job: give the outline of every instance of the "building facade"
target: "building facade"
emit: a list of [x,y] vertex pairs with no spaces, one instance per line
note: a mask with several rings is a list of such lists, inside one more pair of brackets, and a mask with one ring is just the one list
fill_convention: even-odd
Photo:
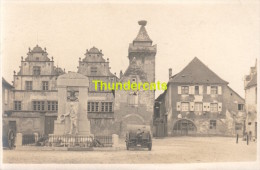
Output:
[[12,130],[16,131],[16,122],[12,120],[6,120],[7,117],[12,113],[13,95],[13,86],[9,83],[3,78],[2,79],[2,120],[3,120],[2,122],[3,126],[2,125],[3,131],[3,133],[4,135],[7,130],[8,132],[8,129],[12,129]]
[[[245,115],[244,104],[244,99],[240,96],[228,86],[228,82],[224,81],[199,60],[196,56],[181,72],[173,76],[171,75],[172,69],[169,70],[169,79],[167,91],[166,91],[157,98],[155,104],[155,112],[154,114],[156,130],[157,130],[156,135],[163,136],[188,135],[220,135],[231,136],[237,134],[243,135]],[[163,135],[161,131],[161,130],[163,128]]]
[[[113,134],[123,134],[127,124],[152,125],[153,117],[153,106],[155,94],[154,90],[145,91],[141,89],[137,91],[114,90],[107,87],[107,83],[126,82],[146,82],[150,83],[155,81],[155,57],[157,48],[149,37],[145,28],[147,21],[139,21],[140,30],[136,38],[129,46],[128,53],[129,65],[124,74],[120,71],[120,80],[116,75],[111,73],[109,65],[109,58],[105,59],[102,51],[95,47],[87,50],[83,59],[79,58],[78,73],[87,77],[89,82],[88,87],[87,115],[90,122],[90,130],[92,134],[100,135]],[[52,134],[54,130],[54,121],[57,120],[58,106],[58,99],[57,80],[59,76],[65,73],[65,71],[54,66],[53,58],[49,58],[46,49],[42,49],[38,45],[31,50],[30,48],[25,59],[21,58],[21,65],[18,73],[14,72],[13,88],[12,93],[12,105],[8,114],[5,118],[6,121],[14,121],[18,133],[29,134],[35,133],[44,134]],[[70,94],[75,92],[72,86]],[[98,81],[96,85],[94,81]]]
[[54,121],[57,117],[57,108],[58,110],[56,82],[58,76],[65,72],[61,69],[54,66],[54,61],[48,57],[48,52],[47,54],[46,49],[47,48],[43,49],[37,45],[31,51],[30,47],[25,59],[21,58],[21,63],[19,72],[17,74],[14,70],[13,80],[12,99],[10,110],[10,114],[4,117],[4,121],[12,121],[17,130],[17,132],[25,134],[37,133],[42,134],[48,134],[53,133]]
[[245,88],[245,100],[246,116],[247,114],[246,121],[246,131],[249,136],[250,140],[256,140],[257,138],[257,60],[256,63],[254,67],[251,67],[250,72],[250,74],[245,76],[244,84]]
[[[121,135],[125,135],[127,125],[146,125],[153,126],[153,107],[155,95],[155,90],[144,90],[141,85],[140,90],[117,90],[115,94],[115,108],[114,106],[115,114],[115,125],[117,134]],[[129,44],[128,55],[129,61],[129,65],[125,72],[121,73],[119,82],[123,84],[129,81],[129,83],[148,83],[155,82],[155,57],[157,50],[157,46],[152,44],[152,41],[149,36],[145,28],[147,21],[139,21],[140,28],[139,32],[137,36],[132,43]]]
[[[100,134],[98,135],[106,134],[110,134],[115,131],[113,129],[114,118],[114,114],[115,90],[109,90],[105,84],[109,82],[110,83],[116,82],[118,79],[116,75],[110,72],[109,61],[108,57],[106,61],[103,56],[102,50],[100,50],[94,47],[88,50],[87,49],[85,56],[83,60],[79,59],[78,73],[84,75],[88,78],[89,82],[88,103],[88,119],[90,120],[91,132],[93,134]],[[98,84],[96,90],[94,80],[100,81],[96,83]]]

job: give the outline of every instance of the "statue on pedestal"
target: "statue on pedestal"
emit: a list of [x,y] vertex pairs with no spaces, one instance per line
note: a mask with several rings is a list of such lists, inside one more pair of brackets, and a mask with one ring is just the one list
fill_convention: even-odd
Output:
[[73,134],[73,130],[75,129],[75,134],[78,134],[78,121],[77,123],[78,119],[78,114],[75,110],[74,108],[74,104],[72,102],[70,105],[70,111],[68,113],[64,114],[62,114],[60,118],[63,122],[64,121],[66,116],[70,116],[70,130],[69,134]]

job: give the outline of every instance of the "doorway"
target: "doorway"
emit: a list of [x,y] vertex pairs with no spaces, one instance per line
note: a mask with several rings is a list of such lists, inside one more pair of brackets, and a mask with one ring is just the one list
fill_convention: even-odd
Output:
[[57,120],[57,116],[45,116],[45,130],[44,128],[45,132],[44,130],[45,135],[52,134],[53,134],[54,130],[54,121]]
[[195,125],[191,120],[185,119],[181,119],[177,121],[176,121],[173,128],[173,135],[178,136],[186,136],[194,134],[196,134],[197,129]]

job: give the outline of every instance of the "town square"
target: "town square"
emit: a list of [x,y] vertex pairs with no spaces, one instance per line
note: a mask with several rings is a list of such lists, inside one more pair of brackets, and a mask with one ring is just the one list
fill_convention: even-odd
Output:
[[178,1],[169,3],[96,3],[91,1],[54,3],[50,2],[3,2],[2,23],[3,36],[1,38],[3,42],[1,57],[2,69],[2,114],[1,118],[2,138],[2,157],[3,165],[30,164],[89,164],[196,164],[210,163],[214,164],[229,163],[252,163],[251,169],[260,168],[255,165],[259,161],[258,134],[258,96],[257,80],[259,65],[259,17],[259,1],[246,1],[241,4],[230,0],[230,3],[219,2],[214,5],[210,2],[183,3]]

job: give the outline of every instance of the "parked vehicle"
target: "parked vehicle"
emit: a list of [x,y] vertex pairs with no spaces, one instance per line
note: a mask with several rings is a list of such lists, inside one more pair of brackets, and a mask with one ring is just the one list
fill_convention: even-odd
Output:
[[137,148],[139,147],[144,148],[148,148],[149,151],[151,151],[152,147],[152,138],[150,128],[150,126],[142,126],[134,125],[136,126],[131,125],[133,126],[127,126],[126,141],[125,139],[127,151],[128,150],[131,148]]

